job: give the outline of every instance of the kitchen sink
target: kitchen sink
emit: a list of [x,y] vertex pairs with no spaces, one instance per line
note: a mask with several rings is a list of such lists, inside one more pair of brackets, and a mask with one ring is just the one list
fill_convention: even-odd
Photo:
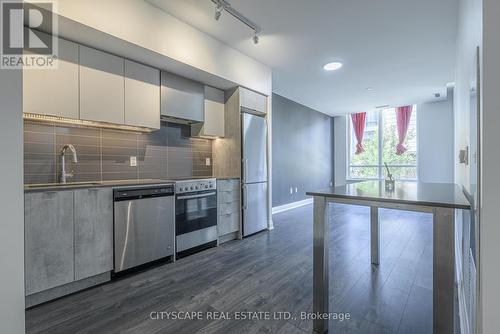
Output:
[[70,182],[66,183],[54,183],[36,184],[32,184],[25,186],[30,189],[43,188],[61,187],[80,186],[91,186],[96,185],[94,186],[101,185],[101,183],[99,182]]

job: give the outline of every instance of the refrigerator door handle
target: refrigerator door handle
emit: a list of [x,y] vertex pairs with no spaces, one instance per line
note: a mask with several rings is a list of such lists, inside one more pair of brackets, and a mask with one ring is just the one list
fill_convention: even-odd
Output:
[[242,187],[243,191],[243,210],[246,210],[247,208],[247,190],[246,186],[244,186]]
[[243,159],[242,164],[243,162],[243,174],[244,182],[247,182],[248,178],[248,159]]

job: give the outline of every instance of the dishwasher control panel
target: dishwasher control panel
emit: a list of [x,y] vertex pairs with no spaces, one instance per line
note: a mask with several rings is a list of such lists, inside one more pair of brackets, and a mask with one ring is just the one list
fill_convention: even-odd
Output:
[[190,193],[201,192],[201,191],[214,190],[216,189],[216,179],[202,179],[198,180],[194,180],[176,181],[176,194]]

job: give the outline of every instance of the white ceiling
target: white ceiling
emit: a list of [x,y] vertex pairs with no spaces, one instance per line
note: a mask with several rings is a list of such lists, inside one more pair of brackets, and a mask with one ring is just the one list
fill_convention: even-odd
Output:
[[[161,9],[271,67],[273,71],[273,92],[328,114],[368,111],[382,105],[396,106],[432,100],[436,92],[446,95],[446,84],[454,81],[454,66],[458,0],[250,0],[228,0],[232,6],[261,27],[263,31],[258,46],[251,43],[252,31],[225,12],[217,23],[214,19],[214,4],[209,0],[146,0]],[[321,68],[326,62],[341,60],[345,65],[337,72],[326,72]],[[366,87],[372,87],[374,91],[368,92]]]

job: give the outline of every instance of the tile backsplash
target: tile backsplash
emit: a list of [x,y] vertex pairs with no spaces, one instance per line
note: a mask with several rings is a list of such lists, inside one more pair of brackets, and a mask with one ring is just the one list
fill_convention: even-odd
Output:
[[[24,175],[26,184],[58,182],[60,170],[59,154],[64,144],[74,144],[78,157],[78,163],[72,163],[71,151],[67,151],[66,163],[68,172],[74,170],[74,176],[70,182],[160,178],[164,179],[181,177],[204,176],[210,177],[212,173],[212,166],[206,166],[206,158],[210,158],[212,163],[212,145],[210,140],[190,138],[190,126],[170,123],[162,123],[161,129],[150,133],[139,133],[127,131],[65,126],[58,124],[42,123],[31,121],[24,121]],[[137,157],[137,166],[130,166],[130,157]]]

